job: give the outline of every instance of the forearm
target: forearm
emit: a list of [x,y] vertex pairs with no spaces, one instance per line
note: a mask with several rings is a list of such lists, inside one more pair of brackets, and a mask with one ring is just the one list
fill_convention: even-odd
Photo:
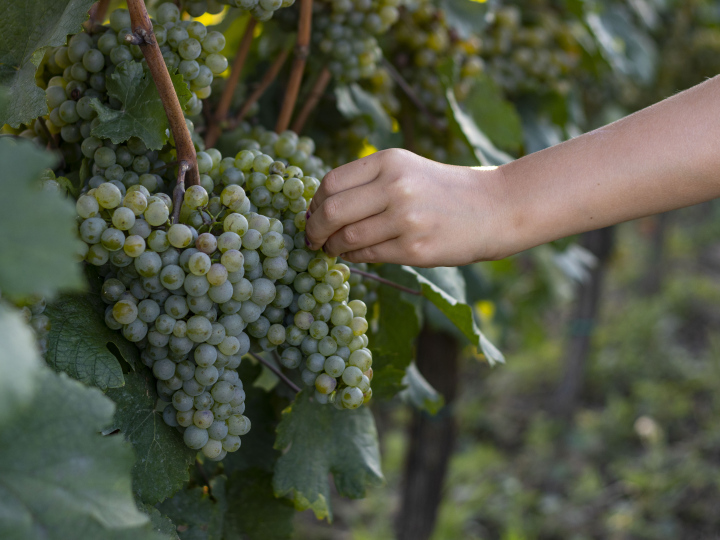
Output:
[[501,167],[499,195],[505,200],[498,207],[502,215],[496,217],[507,224],[506,254],[517,252],[555,239],[644,216],[691,205],[720,196],[720,78],[716,78],[607,126],[548,149],[530,155]]

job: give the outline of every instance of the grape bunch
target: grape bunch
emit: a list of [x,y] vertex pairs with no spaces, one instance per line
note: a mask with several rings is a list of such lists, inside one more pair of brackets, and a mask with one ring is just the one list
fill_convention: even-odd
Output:
[[210,2],[205,0],[190,0],[184,5],[184,9],[193,17],[198,17],[206,13],[218,13],[222,10],[222,6],[226,5],[239,8],[244,11],[249,12],[256,19],[260,21],[267,21],[271,19],[277,10],[289,7],[293,5],[296,0],[218,0],[214,2]]
[[[185,109],[189,116],[199,115],[202,110],[202,101],[211,95],[213,78],[228,69],[228,59],[221,53],[225,46],[226,40],[222,33],[208,30],[204,24],[198,21],[182,20],[180,11],[174,3],[168,2],[158,5],[156,19],[153,23],[153,30],[167,66],[171,71],[177,69],[189,85],[193,96]],[[125,10],[117,10],[112,13],[126,13]]]
[[522,13],[517,6],[504,6],[496,11],[492,24],[484,31],[482,53],[487,71],[498,84],[509,94],[514,95],[525,92],[554,92],[565,95],[569,92],[571,85],[570,76],[578,65],[581,57],[581,48],[576,37],[577,32],[582,32],[582,27],[563,19],[553,7],[539,3],[528,9],[524,9]]
[[20,310],[20,313],[25,322],[30,325],[35,335],[37,346],[41,355],[45,355],[47,351],[47,337],[51,328],[51,322],[48,316],[44,314],[46,306],[46,300],[42,297],[32,297],[11,303]]
[[140,347],[142,360],[155,374],[159,396],[170,403],[163,411],[165,422],[181,430],[186,444],[214,460],[240,448],[240,439],[250,428],[244,405],[245,394],[236,369],[247,352],[276,354],[280,364],[290,369],[302,367],[301,381],[315,388],[315,400],[342,408],[356,408],[371,397],[372,359],[368,346],[366,308],[361,300],[350,300],[350,268],[321,252],[311,252],[306,246],[304,231],[308,203],[320,184],[316,177],[306,175],[296,163],[305,165],[310,172],[325,173],[324,164],[314,156],[314,142],[290,132],[280,134],[244,125],[239,128],[236,157],[224,157],[214,148],[197,153],[201,184],[186,189],[177,224],[170,222],[174,202],[163,190],[166,182],[158,176],[130,181],[107,180],[107,170],[123,148],[104,141],[90,159],[95,174],[76,203],[80,236],[86,246],[85,261],[100,268],[104,279],[101,296],[108,305],[104,322]]

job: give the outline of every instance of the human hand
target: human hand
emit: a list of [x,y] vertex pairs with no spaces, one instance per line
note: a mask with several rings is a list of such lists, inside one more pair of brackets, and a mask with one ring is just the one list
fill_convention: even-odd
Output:
[[326,175],[311,202],[306,228],[306,237],[311,249],[322,249],[331,256],[339,256],[350,262],[384,262],[424,267],[462,265],[481,260],[489,260],[508,255],[502,248],[503,227],[498,226],[497,214],[501,211],[500,201],[504,199],[502,173],[498,170],[480,170],[437,163],[404,150],[392,149],[379,152],[337,168]]

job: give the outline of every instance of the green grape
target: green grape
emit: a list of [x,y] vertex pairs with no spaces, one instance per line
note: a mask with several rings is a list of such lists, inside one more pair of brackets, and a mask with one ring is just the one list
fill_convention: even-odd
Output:
[[251,425],[250,419],[242,415],[231,415],[227,420],[228,433],[233,436],[244,436],[250,431]]
[[133,211],[129,208],[125,207],[120,207],[115,209],[112,216],[112,220],[113,226],[117,229],[121,231],[125,231],[131,229],[135,223],[135,215]]
[[190,228],[185,225],[175,223],[168,229],[168,240],[173,247],[180,248],[188,247],[191,243],[193,238]]
[[[149,203],[144,213],[145,220],[152,226],[159,226],[163,225],[167,222],[170,213],[168,208],[162,200]],[[183,235],[182,232],[177,232],[177,240],[183,239],[187,235]],[[169,231],[168,234],[168,240],[171,244],[169,236]],[[181,246],[173,246],[176,247],[183,247]]]
[[116,163],[116,157],[115,153],[111,148],[105,147],[100,147],[94,152],[93,158],[95,162],[98,166],[102,168],[106,168]]
[[343,407],[350,409],[354,409],[362,405],[364,398],[362,391],[356,387],[349,386],[345,388],[340,391],[340,397]]
[[125,254],[133,258],[139,257],[145,250],[146,245],[144,240],[141,236],[137,235],[131,235],[126,238],[123,247]]
[[[322,373],[317,376],[314,382],[315,388],[319,393],[327,395],[333,392],[337,386],[337,382],[335,378],[331,376],[326,373]],[[313,378],[315,375],[313,372]]]
[[112,313],[115,320],[119,323],[125,325],[132,323],[137,318],[138,312],[137,306],[132,302],[128,300],[119,300],[113,307]]
[[204,447],[208,442],[209,438],[207,430],[198,427],[194,425],[190,425],[185,431],[183,435],[183,440],[188,447],[192,449],[198,450]]
[[194,275],[201,276],[206,275],[210,269],[212,264],[210,257],[206,253],[200,252],[192,254],[188,262],[188,268]]
[[216,53],[220,53],[224,49],[225,45],[225,38],[223,34],[219,32],[215,31],[209,31],[205,37],[202,42],[202,46],[203,50],[210,54]]
[[362,348],[355,351],[351,353],[349,360],[349,365],[358,367],[362,372],[366,371],[371,367],[372,361],[372,357],[370,352],[366,349]]

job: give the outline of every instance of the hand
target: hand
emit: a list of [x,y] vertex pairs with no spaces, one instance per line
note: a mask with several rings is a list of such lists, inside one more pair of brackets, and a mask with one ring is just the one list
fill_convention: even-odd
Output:
[[506,255],[500,246],[501,227],[497,226],[495,216],[504,190],[501,171],[497,170],[480,170],[437,163],[404,150],[392,149],[379,152],[335,169],[326,175],[311,203],[306,228],[306,237],[312,250],[323,248],[326,253],[353,262],[384,262],[425,267],[462,265],[481,260],[493,259]]

